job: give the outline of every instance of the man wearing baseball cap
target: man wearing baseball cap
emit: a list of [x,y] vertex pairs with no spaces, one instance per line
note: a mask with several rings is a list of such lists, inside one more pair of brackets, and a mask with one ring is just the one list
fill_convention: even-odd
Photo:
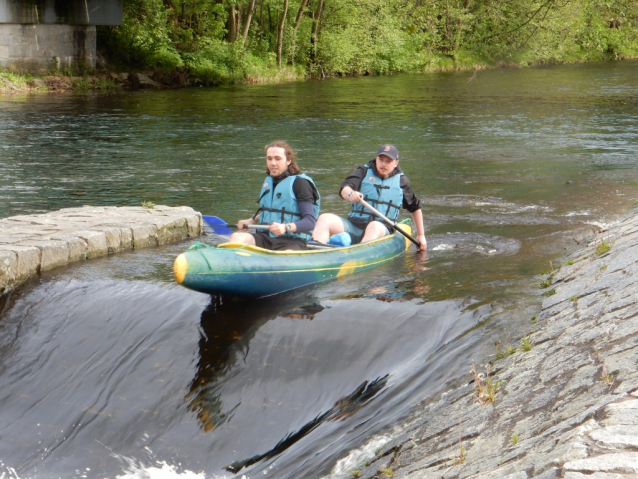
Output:
[[360,202],[363,199],[391,220],[396,222],[401,207],[410,212],[417,231],[417,237],[422,251],[427,250],[420,201],[411,189],[409,181],[398,165],[399,161],[399,153],[394,145],[387,144],[381,146],[376,157],[365,165],[359,167],[345,179],[341,186],[340,196],[353,205],[347,219],[328,213],[320,215],[313,233],[313,240],[324,243],[333,235],[345,232],[351,236],[353,243],[370,241],[384,236],[390,233],[387,226],[375,218],[374,214],[366,209]]

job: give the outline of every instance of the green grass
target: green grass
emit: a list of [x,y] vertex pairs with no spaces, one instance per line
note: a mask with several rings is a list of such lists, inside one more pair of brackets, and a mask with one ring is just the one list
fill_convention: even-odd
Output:
[[521,338],[521,345],[518,349],[521,351],[529,351],[531,350],[533,345],[532,344],[530,338],[526,336],[526,337]]
[[611,244],[610,244],[604,240],[596,247],[596,252],[597,256],[600,256],[610,251],[611,248],[613,243]]

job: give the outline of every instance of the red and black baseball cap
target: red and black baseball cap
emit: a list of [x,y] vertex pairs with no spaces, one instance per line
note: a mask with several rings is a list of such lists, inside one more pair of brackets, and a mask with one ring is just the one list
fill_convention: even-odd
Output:
[[377,154],[377,156],[384,155],[392,159],[393,160],[397,160],[399,159],[399,155],[398,151],[394,145],[392,145],[387,144],[381,146]]

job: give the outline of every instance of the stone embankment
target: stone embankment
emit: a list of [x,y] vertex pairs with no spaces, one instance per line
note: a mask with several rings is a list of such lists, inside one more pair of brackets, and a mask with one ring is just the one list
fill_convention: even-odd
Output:
[[202,218],[200,213],[188,207],[155,206],[151,208],[137,207],[85,207],[69,208],[43,214],[18,216],[0,219],[0,293],[7,292],[34,274],[75,261],[151,246],[172,242],[200,235],[202,231]]
[[554,275],[549,277],[541,312],[525,344],[506,357],[492,360],[490,377],[492,388],[487,384],[484,367],[475,366],[483,375],[481,392],[475,381],[455,391],[446,393],[408,425],[405,433],[384,447],[356,477],[363,479],[392,477],[396,479],[471,478],[491,479],[496,478],[522,479],[527,478],[609,479],[638,478],[638,213],[634,213],[619,224],[598,235],[585,250],[576,254]]
[[62,74],[54,74],[35,77],[31,75],[24,75],[5,73],[0,72],[0,93],[16,93],[56,91],[91,90],[96,90],[120,88],[162,88],[176,85],[170,84],[165,84],[152,78],[152,73],[112,73],[105,72],[83,76],[69,76]]

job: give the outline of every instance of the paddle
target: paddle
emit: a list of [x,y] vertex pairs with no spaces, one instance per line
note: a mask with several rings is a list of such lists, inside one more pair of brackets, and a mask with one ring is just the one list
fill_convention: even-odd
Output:
[[[210,228],[217,234],[224,235],[228,235],[232,233],[231,228],[236,228],[236,226],[232,226],[222,219],[216,216],[208,215],[202,215],[203,219]],[[336,247],[335,245],[327,245],[316,243],[308,243],[307,246],[310,249],[330,249]],[[265,224],[252,224],[244,226],[248,229],[264,229]]]
[[216,216],[208,215],[202,215],[203,219],[210,228],[216,233],[222,235],[228,235],[232,233],[230,226],[227,222],[220,218]]
[[416,239],[400,228],[397,224],[386,217],[373,207],[361,198],[360,202],[363,206],[367,208],[386,223],[392,227],[401,234],[407,238],[412,242],[418,247],[420,247],[420,243]]

